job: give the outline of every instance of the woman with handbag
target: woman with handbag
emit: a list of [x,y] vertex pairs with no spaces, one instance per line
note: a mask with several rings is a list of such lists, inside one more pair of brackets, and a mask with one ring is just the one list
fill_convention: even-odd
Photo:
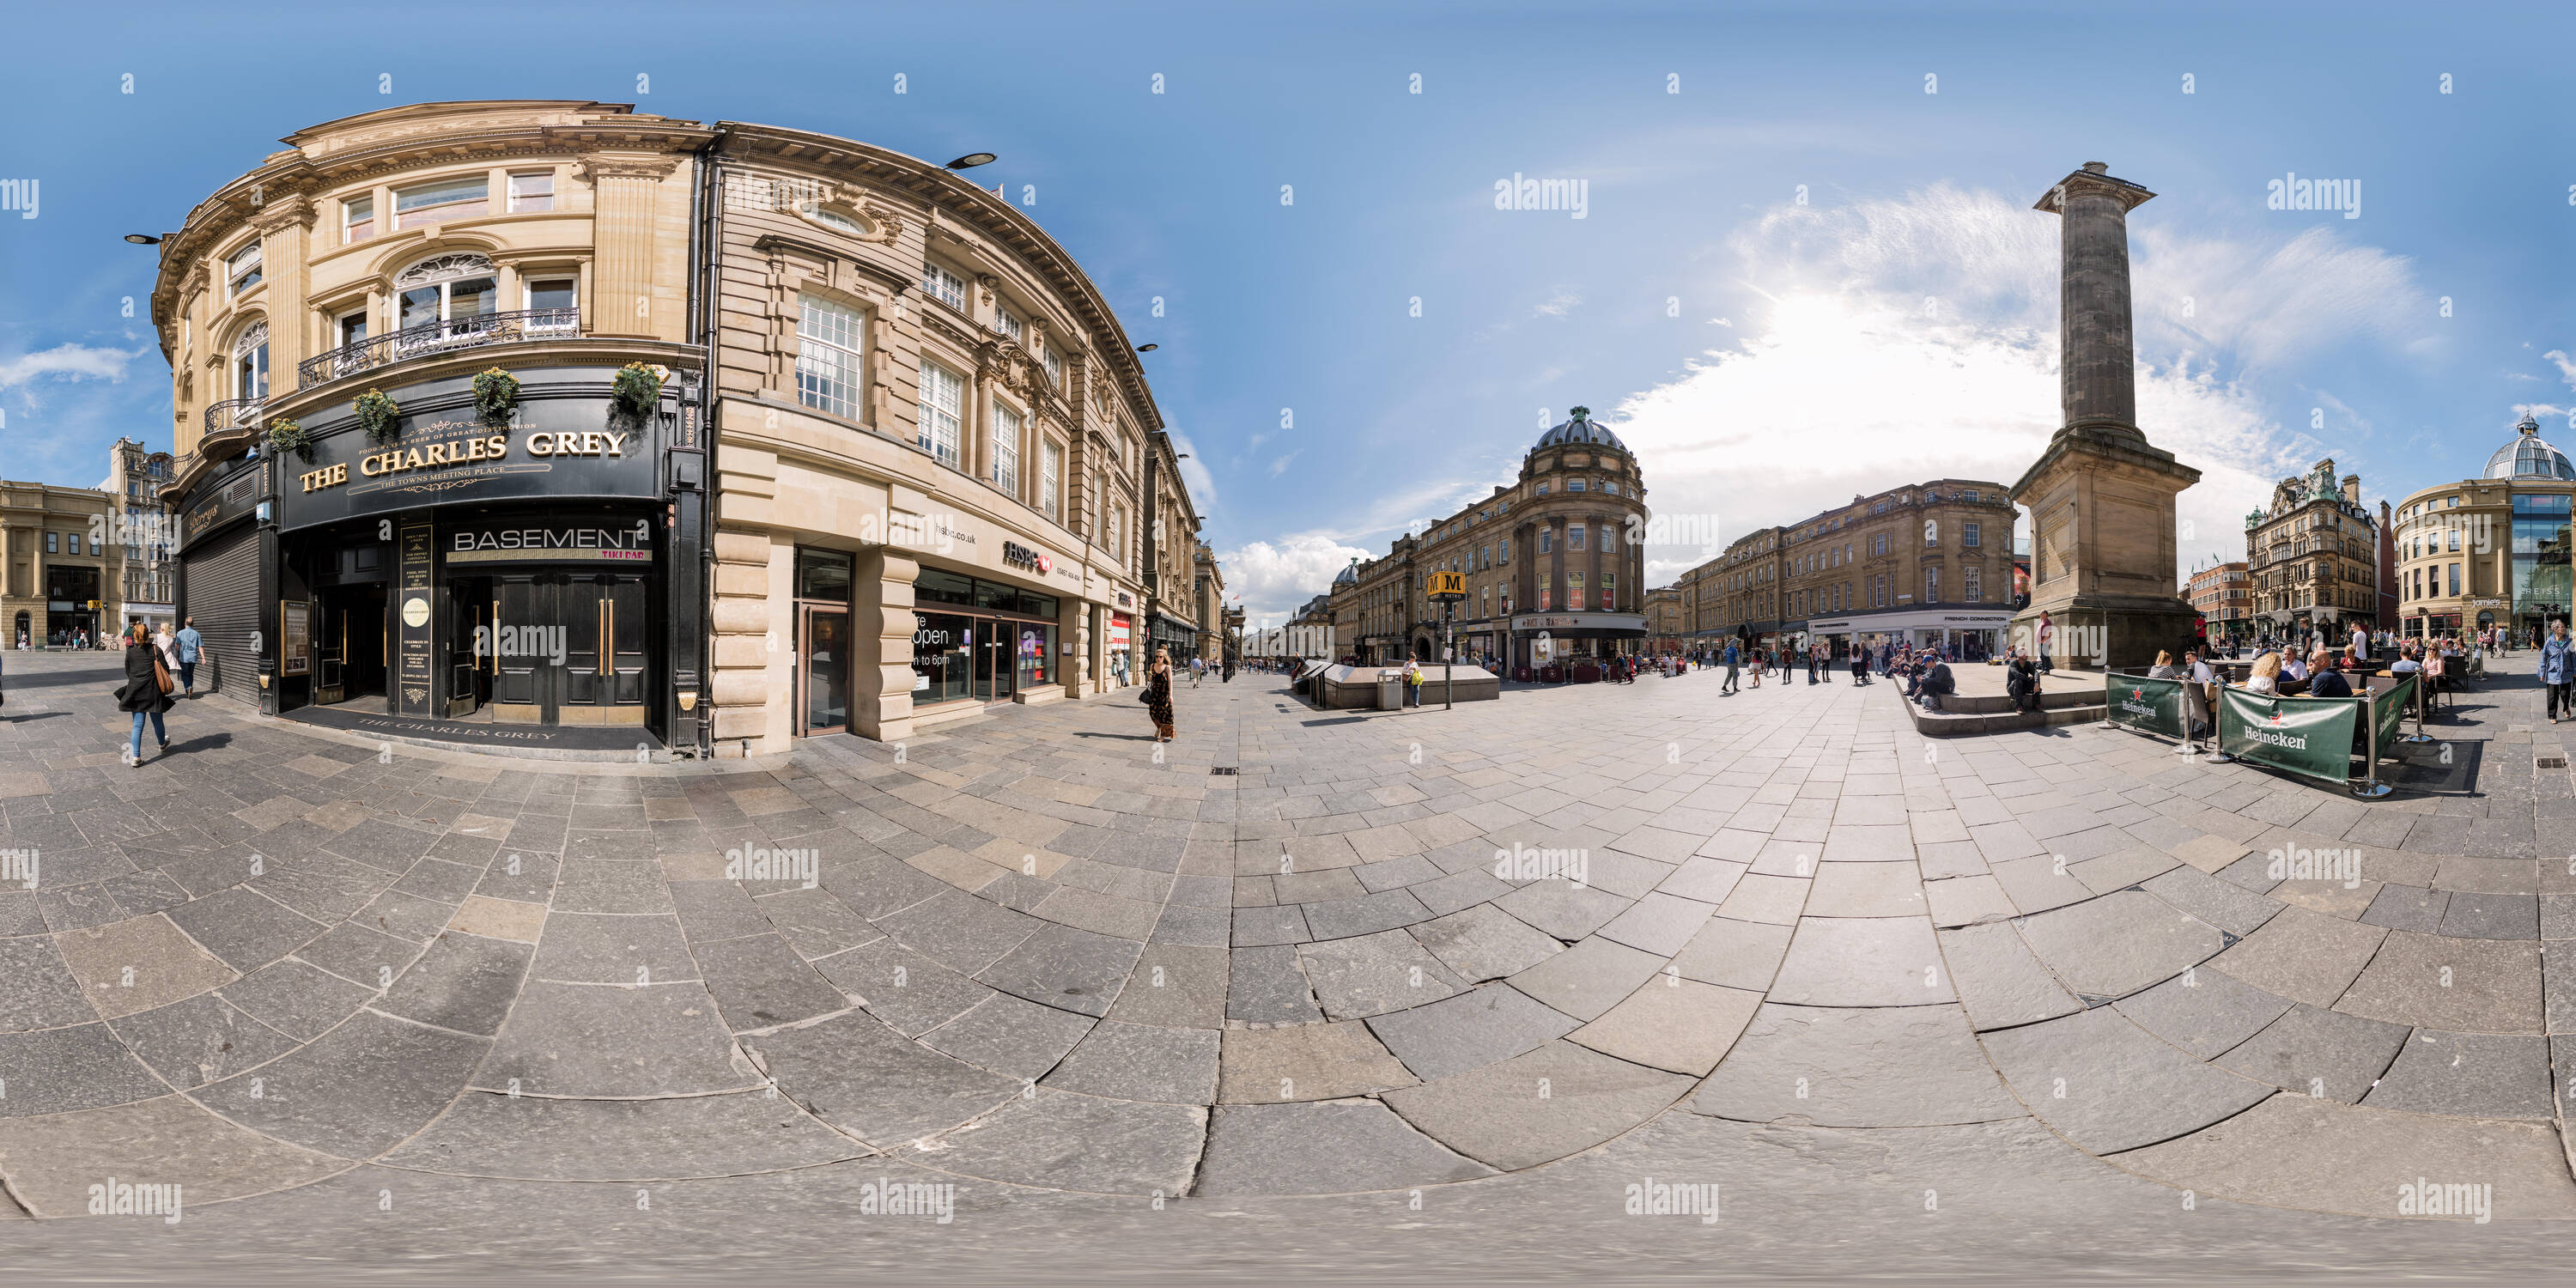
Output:
[[1172,694],[1173,668],[1167,649],[1157,648],[1149,670],[1147,700],[1150,716],[1156,728],[1156,742],[1172,741],[1176,736]]
[[124,660],[125,684],[115,691],[119,710],[132,713],[132,733],[129,749],[124,758],[129,767],[139,767],[141,761],[141,739],[146,717],[150,719],[159,749],[166,752],[169,744],[161,716],[173,705],[170,695],[176,684],[162,661],[161,650],[153,644],[147,625],[136,623],[128,631]]

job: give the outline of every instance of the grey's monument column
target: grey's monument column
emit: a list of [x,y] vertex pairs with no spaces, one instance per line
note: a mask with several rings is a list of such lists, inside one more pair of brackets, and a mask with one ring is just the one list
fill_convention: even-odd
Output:
[[2053,625],[2055,663],[2082,668],[2147,666],[2158,650],[2186,648],[2193,638],[2194,609],[2177,595],[2175,496],[2198,481],[2201,473],[2151,445],[2137,425],[2126,213],[2156,195],[2140,186],[2109,175],[2102,162],[2089,162],[2051,188],[2034,207],[2061,216],[2061,429],[2012,490],[2014,501],[2030,510],[2033,522],[2031,603],[2014,618],[2013,641],[2030,648],[2042,613]]

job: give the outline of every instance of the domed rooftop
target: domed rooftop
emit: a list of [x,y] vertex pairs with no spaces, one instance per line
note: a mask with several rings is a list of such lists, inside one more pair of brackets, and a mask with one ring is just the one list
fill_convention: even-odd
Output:
[[1344,585],[1355,584],[1358,559],[1354,559],[1334,578],[1333,585],[1337,587]]
[[2497,450],[2491,457],[2483,476],[2490,479],[2534,478],[2576,481],[2576,467],[2567,456],[2537,436],[2538,424],[2528,415],[2517,425],[2518,437]]
[[1590,420],[1588,408],[1578,406],[1571,409],[1571,419],[1548,430],[1531,450],[1572,445],[1600,446],[1623,452],[1627,451],[1623,443],[1607,429]]

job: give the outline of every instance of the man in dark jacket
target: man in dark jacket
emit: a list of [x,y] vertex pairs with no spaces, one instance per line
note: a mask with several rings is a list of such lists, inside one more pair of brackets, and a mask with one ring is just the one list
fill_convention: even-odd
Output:
[[141,765],[141,739],[146,717],[150,720],[160,751],[167,751],[168,741],[161,716],[174,704],[161,685],[158,673],[159,651],[151,640],[148,627],[138,623],[129,629],[123,661],[126,683],[114,692],[119,710],[133,714],[130,747],[124,759],[131,768]]
[[1935,656],[1919,679],[1916,686],[1921,695],[1921,705],[1928,711],[1939,712],[1941,698],[1955,693],[1955,682],[1948,663]]
[[2006,665],[2007,691],[2017,711],[2029,712],[2040,710],[2038,691],[2039,679],[2035,664],[2015,647],[2010,651]]
[[2335,669],[2336,656],[2327,650],[2319,649],[2311,657],[2312,674],[2309,685],[2308,697],[2351,697],[2355,694],[2351,685],[2339,670]]

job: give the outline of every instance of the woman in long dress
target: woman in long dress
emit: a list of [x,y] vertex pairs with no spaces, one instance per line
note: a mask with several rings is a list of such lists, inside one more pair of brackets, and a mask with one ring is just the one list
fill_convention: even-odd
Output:
[[1147,698],[1150,716],[1156,727],[1156,742],[1172,741],[1176,736],[1174,725],[1175,715],[1172,703],[1172,663],[1167,649],[1158,648],[1149,670]]

